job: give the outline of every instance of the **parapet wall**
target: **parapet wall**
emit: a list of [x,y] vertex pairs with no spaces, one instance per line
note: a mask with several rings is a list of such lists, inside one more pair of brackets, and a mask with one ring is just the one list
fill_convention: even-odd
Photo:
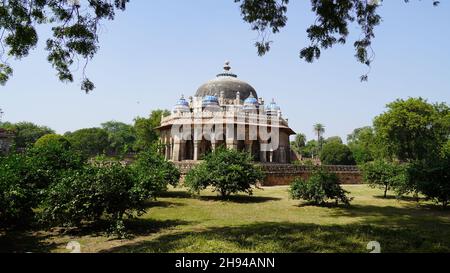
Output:
[[[314,167],[310,166],[302,166],[290,164],[259,164],[262,168],[266,175],[265,179],[262,184],[264,186],[275,186],[288,185],[293,182],[294,179],[299,178],[307,179],[311,174]],[[330,172],[334,173],[339,177],[341,184],[362,184],[363,182],[361,173],[357,166],[342,166],[335,165],[331,166],[322,166]],[[175,163],[183,176],[187,174],[190,169],[198,163],[193,161],[188,162],[179,162]]]

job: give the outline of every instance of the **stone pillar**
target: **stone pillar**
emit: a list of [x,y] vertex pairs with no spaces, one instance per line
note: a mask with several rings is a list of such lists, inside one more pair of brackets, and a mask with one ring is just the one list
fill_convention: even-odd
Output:
[[267,148],[263,146],[268,144],[264,142],[261,142],[260,145],[260,160],[262,163],[266,163],[267,161],[267,151],[264,149]]
[[172,155],[172,160],[175,161],[180,161],[180,154],[181,146],[181,142],[177,141],[174,142],[174,143]]
[[194,140],[193,142],[194,150],[194,154],[193,159],[194,161],[198,161],[200,157],[200,149],[201,141],[199,140]]
[[246,150],[253,158],[253,141],[247,141],[245,142]]

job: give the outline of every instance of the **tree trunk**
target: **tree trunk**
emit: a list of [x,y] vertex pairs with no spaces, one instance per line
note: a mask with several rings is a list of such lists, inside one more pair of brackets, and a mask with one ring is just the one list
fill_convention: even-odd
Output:
[[387,198],[388,185],[385,185],[384,196],[384,198]]

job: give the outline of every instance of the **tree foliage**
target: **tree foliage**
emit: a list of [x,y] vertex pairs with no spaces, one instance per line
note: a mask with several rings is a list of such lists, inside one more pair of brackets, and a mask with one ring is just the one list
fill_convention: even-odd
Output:
[[106,131],[108,135],[108,139],[109,145],[108,152],[115,154],[122,154],[130,152],[133,150],[133,147],[136,140],[136,135],[134,127],[131,125],[126,124],[122,122],[113,121],[109,121],[102,124],[102,129]]
[[358,128],[354,130],[351,134],[349,134],[347,138],[348,146],[352,152],[353,156],[357,164],[363,164],[369,162],[373,160],[377,157],[379,157],[378,152],[374,131],[372,127],[361,127],[363,128]]
[[1,124],[1,128],[3,128],[14,133],[14,145],[16,149],[24,149],[30,147],[40,138],[45,135],[50,134],[54,134],[54,131],[48,127],[44,126],[40,126],[30,122],[25,122],[13,123],[5,122]]
[[52,225],[76,227],[80,227],[87,222],[99,222],[102,218],[110,223],[112,231],[119,235],[123,236],[125,232],[124,220],[127,216],[131,217],[136,213],[142,213],[144,210],[144,202],[149,196],[140,195],[141,189],[134,182],[133,177],[129,169],[120,165],[119,163],[111,163],[103,167],[90,166],[86,166],[81,170],[66,172],[59,181],[50,187],[42,205],[43,213],[43,220]]
[[0,227],[4,228],[13,226],[22,225],[29,223],[33,216],[33,209],[37,204],[37,192],[33,184],[29,178],[30,176],[28,167],[27,158],[23,155],[17,154],[13,154],[6,157],[0,157]]
[[221,147],[215,150],[206,156],[203,162],[191,170],[185,178],[185,184],[193,192],[197,193],[205,189],[210,186],[214,191],[219,193],[223,198],[241,192],[252,194],[254,186],[263,179],[263,174],[259,167],[255,166],[252,162],[251,156],[247,153],[228,149]]
[[92,156],[101,155],[105,153],[109,146],[109,142],[108,133],[104,130],[100,128],[89,128],[85,129],[81,129],[71,133],[66,133],[65,136],[76,150],[81,152],[85,157]]
[[157,152],[157,146],[151,147],[153,148],[142,152],[138,155],[136,160],[132,166],[133,174],[138,183],[141,185],[141,188],[146,189],[145,195],[156,197],[163,192],[167,191],[169,185],[176,187],[180,178],[180,172],[174,165],[174,164],[166,160],[162,155]]
[[339,142],[335,140],[330,142],[329,142],[324,145],[320,154],[320,157],[322,164],[329,165],[355,165],[355,161],[352,153],[348,146]]
[[134,129],[136,133],[136,137],[135,150],[146,150],[151,148],[159,138],[159,135],[155,128],[160,127],[162,117],[169,116],[171,111],[158,109],[151,112],[150,116],[147,118],[139,117],[135,119]]
[[384,198],[388,197],[387,196],[387,192],[391,189],[401,191],[397,193],[403,194],[412,189],[409,187],[405,187],[409,182],[408,169],[407,165],[388,161],[384,160],[376,160],[362,165],[362,171],[364,180],[372,187],[379,187],[384,189]]
[[442,146],[448,141],[450,134],[450,109],[445,103],[437,104],[431,104],[421,98],[410,98],[406,100],[399,99],[387,105],[388,111],[375,118],[374,125],[378,139],[388,155],[393,158],[403,161],[426,160],[431,160],[439,155]]
[[337,205],[340,201],[341,202],[346,205],[349,205],[352,199],[347,196],[348,192],[346,191],[340,186],[338,177],[334,174],[321,169],[316,169],[312,174],[310,178],[306,180],[299,178],[295,179],[291,185],[289,190],[290,196],[293,200],[300,199],[305,200],[315,205],[321,205],[325,204],[329,200],[334,200]]
[[[13,73],[12,67],[5,60],[4,52],[8,56],[20,59],[29,55],[30,51],[35,48],[39,40],[38,29],[39,25],[50,24],[52,28],[52,36],[46,40],[46,49],[48,53],[48,60],[56,70],[60,81],[72,82],[74,78],[71,68],[79,65],[78,59],[84,60],[83,68],[97,52],[99,38],[98,33],[101,20],[114,20],[116,10],[124,10],[129,0],[106,0],[86,1],[56,0],[4,0],[0,6],[0,28],[3,33],[0,43],[5,50],[1,55],[0,70],[0,83],[4,84]],[[81,88],[87,92],[94,90],[94,85],[86,76],[83,69]]]
[[[82,67],[82,74],[81,89],[88,92],[94,89],[95,85],[86,75],[85,70],[88,63],[95,55],[99,49],[99,26],[105,20],[114,20],[117,11],[125,9],[129,0],[100,0],[90,1],[68,0],[3,0],[0,5],[0,29],[3,34],[0,39],[1,46],[4,50],[0,55],[0,84],[5,84],[13,73],[13,69],[7,61],[9,57],[20,59],[29,55],[30,51],[36,47],[39,39],[38,30],[40,25],[51,25],[53,35],[46,40],[47,59],[56,70],[58,78],[64,82],[74,82],[73,67]],[[356,58],[362,64],[370,66],[374,58],[374,53],[371,47],[375,34],[375,27],[381,23],[381,17],[378,13],[378,5],[383,0],[311,0],[312,11],[315,16],[315,21],[306,31],[310,44],[300,50],[299,57],[308,62],[312,62],[320,57],[323,50],[328,49],[337,44],[346,44],[352,24],[356,24],[360,30],[360,34],[353,44]],[[243,20],[251,25],[253,30],[258,32],[258,40],[255,44],[259,55],[263,55],[269,51],[272,43],[270,33],[277,33],[287,25],[287,15],[289,0],[233,0],[239,4]],[[367,80],[368,76],[364,73],[360,80]],[[438,5],[440,1],[432,1],[433,5]]]

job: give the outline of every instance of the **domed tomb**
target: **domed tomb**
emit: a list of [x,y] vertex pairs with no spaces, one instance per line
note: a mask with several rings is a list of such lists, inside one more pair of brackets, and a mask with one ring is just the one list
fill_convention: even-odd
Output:
[[195,96],[198,97],[213,96],[217,94],[221,94],[226,99],[232,100],[236,99],[238,91],[239,92],[241,100],[248,98],[252,94],[254,98],[258,98],[256,91],[251,85],[245,82],[238,79],[236,74],[231,73],[231,67],[227,61],[225,64],[223,73],[218,74],[215,79],[209,81],[199,87],[197,91]]

